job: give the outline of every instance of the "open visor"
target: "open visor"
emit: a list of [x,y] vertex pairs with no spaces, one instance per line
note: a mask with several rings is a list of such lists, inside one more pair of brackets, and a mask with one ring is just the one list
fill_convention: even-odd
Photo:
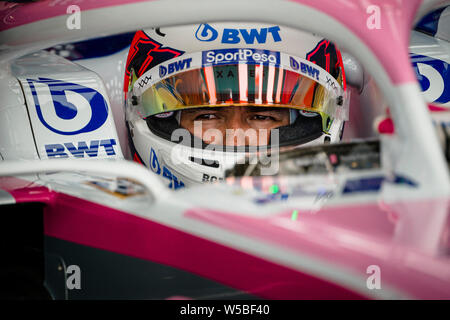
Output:
[[291,108],[318,113],[343,120],[347,119],[347,107],[343,103],[344,92],[340,83],[326,71],[313,63],[304,59],[273,51],[250,49],[221,49],[188,54],[161,64],[149,70],[133,83],[133,94],[138,97],[138,108],[143,118],[161,113],[191,108],[237,106],[253,106]]

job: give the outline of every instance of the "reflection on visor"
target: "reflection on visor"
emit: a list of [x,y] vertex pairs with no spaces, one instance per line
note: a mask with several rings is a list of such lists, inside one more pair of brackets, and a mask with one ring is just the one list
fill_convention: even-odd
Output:
[[[160,113],[192,108],[204,107],[245,106],[244,105],[292,108],[311,112],[324,113],[332,117],[336,117],[336,109],[340,106],[336,103],[340,88],[326,86],[325,81],[319,81],[319,71],[315,72],[314,77],[303,74],[288,65],[266,63],[262,64],[236,62],[227,64],[222,61],[215,65],[211,63],[198,66],[190,63],[191,59],[176,61],[166,67],[160,65],[159,80],[144,87],[140,99],[140,111],[144,117],[150,116]],[[170,68],[174,69],[178,66],[179,70],[168,75],[166,70]],[[190,69],[186,67],[183,61],[188,61]],[[318,70],[317,67],[310,67],[314,71]],[[321,75],[327,72],[321,69]],[[154,75],[153,79],[159,77]],[[163,75],[160,70],[164,70]],[[337,82],[333,79],[333,84]]]

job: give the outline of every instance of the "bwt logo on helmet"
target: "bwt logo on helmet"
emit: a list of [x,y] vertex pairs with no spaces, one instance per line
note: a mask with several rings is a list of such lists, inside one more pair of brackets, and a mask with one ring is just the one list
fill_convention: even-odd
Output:
[[38,78],[37,80],[27,79],[30,88],[32,93],[37,115],[42,124],[50,130],[58,134],[65,135],[74,135],[93,131],[99,128],[106,122],[108,115],[108,105],[103,95],[94,89],[77,84],[63,81],[45,78]]
[[187,58],[189,59],[185,59],[171,63],[166,66],[160,66],[159,70],[159,74],[160,78],[161,78],[174,72],[180,71],[190,67],[192,60],[192,58]]
[[236,64],[240,62],[245,62],[249,64],[262,64],[266,65],[270,64],[279,65],[280,60],[280,56],[279,52],[275,52],[266,50],[250,49],[222,49],[216,50],[203,51],[202,56],[202,61],[203,65],[207,65],[214,64],[212,65],[229,64]]
[[163,164],[161,166],[155,151],[152,147],[150,151],[149,165],[150,169],[155,173],[158,175],[161,175],[165,178],[169,180],[169,188],[174,189],[178,189],[184,187],[185,185],[182,181],[165,166]]
[[[274,27],[262,28],[243,28],[239,29],[231,28],[224,28],[222,32],[221,42],[228,44],[236,44],[241,43],[242,39],[246,44],[252,44],[256,43],[263,44],[267,42],[268,36],[270,34],[274,42],[282,41],[279,33],[281,28],[278,26],[272,26]],[[218,31],[208,24],[201,24],[196,31],[195,36],[198,40],[206,42],[210,42],[216,40],[219,35]]]
[[319,80],[320,71],[312,66],[302,62],[299,63],[297,60],[292,57],[290,57],[290,65],[293,70],[300,70],[304,74],[316,79],[317,80]]

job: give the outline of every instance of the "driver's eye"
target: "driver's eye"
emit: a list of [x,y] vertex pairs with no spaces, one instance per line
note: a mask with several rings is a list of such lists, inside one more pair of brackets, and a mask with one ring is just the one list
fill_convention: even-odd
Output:
[[214,114],[202,114],[197,116],[196,116],[195,120],[211,120],[219,118]]
[[277,120],[273,117],[264,115],[254,115],[250,117],[250,120],[267,121],[275,121]]

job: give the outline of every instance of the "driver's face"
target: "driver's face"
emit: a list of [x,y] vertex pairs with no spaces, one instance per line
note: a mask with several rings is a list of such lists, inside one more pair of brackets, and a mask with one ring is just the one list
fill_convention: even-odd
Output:
[[[207,144],[230,145],[238,146],[243,145],[257,146],[255,145],[265,145],[269,142],[270,130],[278,127],[288,125],[290,120],[289,109],[264,107],[234,106],[236,107],[224,107],[202,108],[181,111],[180,125],[195,135],[203,139]],[[201,129],[194,130],[195,121],[197,126],[201,123]],[[254,130],[247,131],[249,128]]]

